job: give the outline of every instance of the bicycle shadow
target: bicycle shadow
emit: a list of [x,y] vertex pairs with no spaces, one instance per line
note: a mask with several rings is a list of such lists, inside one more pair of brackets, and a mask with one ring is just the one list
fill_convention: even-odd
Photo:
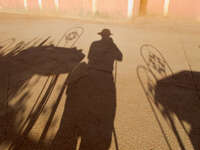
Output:
[[[44,39],[36,38],[28,42],[18,41],[11,39],[4,42],[1,47],[0,66],[1,69],[0,78],[1,85],[0,86],[1,107],[0,120],[0,144],[11,143],[10,149],[49,149],[47,145],[45,145],[41,142],[35,141],[32,139],[28,138],[28,134],[35,124],[41,114],[44,110],[44,108],[58,80],[59,74],[66,74],[70,73],[73,69],[85,56],[82,52],[82,50],[75,47],[74,46],[80,37],[82,33],[78,33],[74,31],[74,27],[65,33],[58,42],[52,40],[52,38],[50,37]],[[22,95],[14,105],[10,106],[9,103],[26,88],[30,81],[34,75],[40,75],[34,82],[32,86],[36,85],[39,80],[41,76],[46,76],[47,79],[32,109],[25,122],[21,121],[17,125],[16,120],[17,116],[22,115],[27,108],[25,104],[30,98],[30,88]],[[22,122],[23,123],[22,128],[24,128],[23,132],[17,127],[21,127]],[[47,88],[47,83],[51,80],[49,85]],[[41,97],[41,93],[45,94]],[[48,89],[45,91],[45,87]],[[65,47],[69,45],[69,47]]]
[[[169,149],[173,149],[172,148],[166,136],[163,127],[162,129],[162,124],[158,118],[157,114],[155,112],[154,105],[159,110],[173,132],[176,138],[181,149],[185,150],[186,148],[182,139],[183,134],[188,136],[195,150],[199,149],[200,133],[200,121],[198,116],[200,115],[200,104],[199,93],[200,73],[192,71],[181,71],[177,73],[173,73],[170,68],[163,56],[156,54],[154,58],[155,61],[152,61],[152,55],[150,55],[146,58],[150,57],[148,63],[147,67],[145,66],[138,66],[137,71],[139,80],[144,91],[151,106],[155,116],[159,124],[164,137],[168,145]],[[182,133],[177,126],[177,118],[179,121],[179,123],[183,130],[184,134]],[[150,52],[152,54],[154,50],[151,49]],[[187,124],[191,127],[189,129]],[[165,73],[168,72],[168,74]]]

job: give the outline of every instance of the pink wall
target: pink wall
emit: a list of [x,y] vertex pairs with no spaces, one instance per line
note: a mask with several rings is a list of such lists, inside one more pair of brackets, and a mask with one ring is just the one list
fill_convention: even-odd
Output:
[[4,8],[13,9],[11,8],[17,9],[15,8],[19,9],[23,9],[24,7],[24,0],[0,0],[0,7]]
[[148,0],[147,5],[147,14],[152,15],[162,15],[163,13],[164,0]]
[[[200,0],[170,0],[169,11],[168,15],[171,16],[176,16],[196,18],[200,18]],[[96,0],[96,7],[97,13],[101,16],[108,16],[119,17],[123,18],[127,17],[128,5],[128,0]],[[70,15],[87,16],[88,14],[92,14],[92,0],[59,0],[59,12],[64,15]],[[147,5],[147,15],[163,15],[164,1],[165,0],[148,0]],[[9,10],[13,9],[24,9],[24,0],[0,0],[0,8],[10,9]],[[54,2],[54,0],[42,0],[42,7],[43,7],[42,11],[46,11],[47,13],[50,11],[55,11],[56,9]],[[37,12],[39,9],[38,0],[27,0],[28,8],[28,10],[32,11],[36,10]],[[140,0],[134,0],[135,4],[134,6],[133,15],[136,16],[139,14],[140,2]]]
[[115,16],[115,17],[120,15],[121,16],[125,17],[127,16],[128,6],[128,0],[99,0],[96,5],[97,7],[97,12],[100,13],[105,14],[109,16]]
[[92,11],[92,5],[91,0],[61,0],[59,1],[60,3],[59,2],[60,9],[58,10],[63,11],[64,11],[70,14],[78,14],[90,12]]
[[[169,16],[188,17],[191,18],[196,18],[200,17],[200,0],[170,0],[169,8],[168,13]],[[163,15],[164,4],[164,0],[148,0],[147,9],[147,14],[150,15]]]
[[138,16],[139,14],[140,4],[140,0],[135,0],[134,3],[133,14],[134,16]]
[[200,17],[200,0],[172,0],[170,1],[169,10],[169,15],[172,16],[178,16],[191,17],[195,18]]
[[38,10],[39,8],[38,1],[34,0],[29,1],[31,0],[29,0],[27,1],[28,9],[32,10],[30,9],[34,10]]
[[51,10],[55,10],[56,8],[55,7],[54,0],[43,0],[42,3],[44,9]]

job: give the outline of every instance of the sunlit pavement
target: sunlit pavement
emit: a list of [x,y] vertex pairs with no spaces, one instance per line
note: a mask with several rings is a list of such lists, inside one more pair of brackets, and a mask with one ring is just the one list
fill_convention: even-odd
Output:
[[[32,17],[8,15],[0,15],[0,41],[4,41],[12,38],[18,41],[23,41],[27,42],[37,37],[41,39],[45,39],[50,36],[52,41],[58,41],[68,29],[75,27],[79,27],[83,28],[83,34],[75,45],[78,49],[82,49],[84,54],[86,55],[83,61],[87,61],[87,54],[91,43],[96,40],[100,39],[98,32],[105,28],[109,28],[113,34],[112,38],[123,54],[123,61],[117,63],[116,75],[117,101],[117,110],[115,120],[115,127],[117,144],[114,135],[110,149],[113,150],[119,148],[119,150],[166,150],[170,149],[177,150],[181,149],[180,143],[184,146],[186,150],[192,150],[192,144],[189,137],[183,128],[179,120],[180,119],[189,133],[191,129],[191,124],[186,121],[182,120],[172,113],[174,125],[177,130],[180,140],[178,140],[171,125],[169,120],[165,118],[161,111],[165,108],[158,109],[153,103],[149,102],[138,78],[137,70],[138,66],[146,66],[145,62],[141,54],[141,48],[144,44],[148,44],[154,46],[161,52],[172,71],[175,74],[184,70],[199,72],[200,68],[199,62],[200,58],[200,29],[199,31],[200,24],[196,22],[176,20],[178,21],[164,19],[140,18],[133,21],[133,24],[120,24],[88,22],[73,20],[39,17]],[[19,90],[9,103],[10,107],[14,106],[24,97],[22,104],[23,108],[18,114],[13,124],[17,132],[21,132],[27,128],[26,120],[30,112],[37,100],[39,101],[35,107],[38,107],[53,81],[55,75],[43,75],[36,71],[31,76],[24,88],[18,89]],[[48,94],[48,99],[45,103],[44,107],[28,133],[27,134],[29,138],[35,141],[41,140],[41,133],[44,133],[44,129],[57,99],[62,89],[63,84],[69,73],[61,73],[57,78],[54,86]],[[66,96],[64,91],[62,97],[50,126],[43,140],[47,143],[53,139],[57,131],[64,107]],[[12,139],[8,139],[8,143],[3,143],[0,147],[0,149],[7,149],[8,145],[12,143]],[[172,75],[171,71],[166,67],[167,72],[166,76]],[[38,57],[45,57],[44,54]],[[159,76],[158,79],[164,78]]]

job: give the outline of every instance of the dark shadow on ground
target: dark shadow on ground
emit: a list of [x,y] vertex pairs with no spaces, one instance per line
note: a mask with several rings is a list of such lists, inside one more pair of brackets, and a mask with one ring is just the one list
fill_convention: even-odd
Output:
[[[107,73],[100,71],[89,69],[88,71],[86,64],[81,64],[79,70],[87,69],[87,75],[79,77],[81,78],[68,84],[67,94],[67,98],[63,115],[60,127],[54,141],[53,140],[54,149],[58,149],[62,150],[67,149],[75,150],[77,145],[78,139],[80,136],[81,140],[80,150],[85,149],[87,150],[92,149],[96,149],[106,150],[109,148],[111,140],[113,128],[114,119],[116,110],[116,91],[113,77],[111,73]],[[80,74],[73,74],[73,76],[78,75]]]
[[[46,90],[44,95],[40,97],[37,105],[29,115],[25,121],[23,128],[21,131],[17,128],[18,125],[14,124],[17,115],[25,109],[23,103],[29,99],[29,93],[25,93],[14,108],[5,104],[1,105],[9,111],[1,115],[0,120],[2,124],[0,130],[0,143],[11,143],[10,150],[48,150],[52,149],[67,150],[65,149],[76,150],[78,139],[81,139],[79,150],[89,150],[93,149],[98,150],[108,150],[111,144],[112,134],[114,131],[114,121],[116,110],[116,93],[115,80],[113,76],[113,70],[115,61],[122,61],[122,54],[110,37],[110,32],[108,29],[104,30],[99,34],[103,37],[101,40],[93,42],[88,55],[88,64],[79,62],[85,57],[83,53],[75,48],[68,48],[51,45],[44,45],[48,39],[42,41],[39,45],[21,49],[20,44],[14,47],[15,49],[6,54],[1,56],[1,69],[3,70],[1,81],[5,86],[1,87],[2,91],[6,90],[5,99],[1,99],[2,104],[5,102],[8,103],[15,95],[23,90],[33,75],[37,74],[45,76],[51,76],[50,83]],[[69,77],[64,82],[52,107],[51,111],[41,135],[39,142],[29,138],[28,135],[38,119],[44,108],[54,88],[60,73],[69,73]],[[63,115],[59,129],[51,145],[44,144],[43,141],[45,138],[52,122],[54,116],[66,87],[67,85],[67,97]],[[76,33],[70,34],[69,39],[73,38],[75,34]],[[74,45],[75,41],[71,43]],[[50,77],[46,80],[48,81]]]
[[110,146],[113,132],[114,128],[114,120],[116,112],[116,93],[115,80],[113,76],[113,69],[115,61],[122,61],[122,54],[115,44],[110,36],[110,32],[108,29],[104,29],[101,33],[102,39],[98,41],[93,42],[90,48],[88,56],[89,64],[82,63],[71,73],[68,79],[67,97],[65,106],[64,111],[61,122],[60,127],[55,138],[52,143],[51,149],[54,150],[76,150],[78,146],[80,150],[108,150]]
[[[165,133],[165,130],[162,125],[157,114],[153,104],[154,103],[157,108],[162,114],[165,119],[168,123],[169,126],[172,130],[176,138],[179,145],[182,150],[186,150],[185,145],[183,141],[181,136],[183,135],[177,127],[177,119],[174,118],[177,117],[182,128],[185,133],[189,138],[194,148],[194,150],[198,150],[200,145],[199,146],[200,136],[200,117],[199,119],[200,111],[200,72],[182,71],[178,73],[167,76],[159,80],[155,78],[151,71],[149,71],[145,66],[139,66],[138,69],[138,77],[140,82],[147,97],[147,99],[151,107],[154,114],[156,120],[160,128],[164,138],[167,144],[169,149],[173,149],[171,146]],[[190,127],[190,129],[185,126],[185,121]]]
[[[200,111],[200,73],[192,71],[183,71],[176,73],[173,72],[170,66],[167,61],[164,57],[160,50],[149,44],[146,44],[141,46],[140,52],[146,66],[138,66],[137,71],[138,78],[144,91],[151,108],[154,114],[156,120],[160,128],[167,145],[170,150],[173,149],[169,142],[164,129],[161,122],[155,109],[159,110],[168,123],[169,126],[172,130],[176,138],[179,145],[182,150],[186,150],[185,145],[181,136],[184,135],[180,133],[180,129],[177,128],[175,121],[175,117],[178,117],[179,122],[186,134],[189,138],[195,150],[198,150],[200,146],[200,117],[199,119]],[[184,122],[190,125],[191,129],[189,129],[185,126]],[[154,108],[155,104],[158,107]]]
[[[7,143],[12,143],[10,149],[18,149],[22,150],[35,149],[45,149],[41,143],[38,148],[38,142],[31,140],[27,136],[30,131],[41,113],[57,81],[59,75],[65,73],[70,73],[75,66],[85,57],[81,50],[74,48],[59,47],[51,44],[50,45],[46,45],[48,38],[42,41],[37,41],[37,45],[35,44],[27,46],[24,42],[18,43],[13,46],[9,50],[9,45],[0,48],[8,53],[1,53],[0,58],[0,70],[1,68],[0,77],[0,136],[0,144]],[[30,97],[29,92],[26,92],[18,101],[13,107],[9,106],[8,103],[18,94],[25,89],[30,79],[36,74],[44,76],[51,76],[51,81],[42,99],[34,110],[30,115],[27,122],[26,127],[22,133],[23,134],[19,133],[18,125],[16,123],[16,116],[23,112],[26,109],[24,104]],[[36,81],[34,84],[38,83]]]
[[[200,98],[199,100],[200,89],[199,84],[200,86],[200,73],[198,72],[183,71],[158,81],[155,87],[155,103],[159,108],[160,106],[163,108],[162,113],[165,118],[169,120],[171,127],[177,138],[181,141],[181,137],[175,125],[174,118],[173,120],[173,115],[176,115],[182,125],[182,126],[186,133],[188,135],[195,150],[199,150],[200,146]],[[190,130],[185,127],[183,123],[183,121],[188,123],[189,124],[191,128]]]
[[9,89],[7,97],[11,97],[11,98],[19,91],[21,87],[25,87],[26,83],[32,76],[37,74],[40,75],[46,76],[53,75],[58,75],[62,73],[69,73],[75,65],[76,66],[84,57],[84,55],[81,50],[79,50],[75,48],[70,48],[54,46],[54,45],[45,46],[46,41],[47,43],[48,38],[43,41],[40,41],[40,44],[37,46],[33,45],[28,48],[24,49],[22,47],[26,45],[17,43],[9,53],[0,55],[0,64],[1,74],[0,72],[1,80],[1,91]]

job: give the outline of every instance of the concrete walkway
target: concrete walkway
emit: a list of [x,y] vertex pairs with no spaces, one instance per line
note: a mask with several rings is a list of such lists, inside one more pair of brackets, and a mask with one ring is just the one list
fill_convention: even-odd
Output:
[[[115,121],[114,123],[116,135],[112,137],[111,150],[117,149],[122,150],[196,150],[200,147],[197,143],[200,143],[199,118],[199,85],[200,77],[198,73],[200,70],[199,59],[200,61],[200,36],[199,23],[184,21],[177,21],[162,19],[139,18],[132,24],[109,24],[62,19],[38,17],[33,17],[9,15],[0,15],[0,44],[2,53],[1,58],[3,63],[2,68],[11,72],[8,84],[0,89],[8,88],[9,92],[7,98],[11,116],[11,120],[7,117],[3,116],[4,120],[9,120],[7,125],[8,129],[7,137],[2,133],[0,149],[7,149],[9,144],[17,149],[23,149],[16,146],[20,141],[24,141],[24,145],[30,147],[25,149],[30,149],[31,145],[35,146],[39,142],[43,143],[44,147],[50,143],[58,130],[62,115],[65,106],[66,94],[65,80],[71,70],[81,58],[82,53],[72,51],[70,54],[66,54],[63,50],[58,48],[57,51],[51,50],[51,47],[45,47],[45,51],[38,49],[36,53],[20,52],[22,48],[15,51],[15,54],[8,55],[10,51],[16,48],[20,41],[24,41],[23,44],[34,40],[31,44],[37,46],[46,39],[49,41],[43,45],[59,44],[56,47],[71,47],[74,41],[69,41],[66,45],[66,39],[62,39],[64,33],[74,27],[80,37],[74,46],[78,49],[82,49],[85,57],[82,61],[87,61],[87,56],[90,45],[93,41],[100,39],[100,35],[96,34],[104,28],[109,28],[113,34],[112,38],[123,54],[123,61],[117,63],[116,78],[116,95],[117,103]],[[164,88],[160,88],[159,83],[163,81],[171,85]],[[4,73],[1,82],[5,81],[5,75]],[[78,145],[80,144],[81,138],[78,138]],[[73,60],[68,59],[69,55],[73,58]],[[170,79],[176,77],[175,82]],[[2,125],[2,131],[6,128]],[[40,149],[46,149],[41,146]]]

